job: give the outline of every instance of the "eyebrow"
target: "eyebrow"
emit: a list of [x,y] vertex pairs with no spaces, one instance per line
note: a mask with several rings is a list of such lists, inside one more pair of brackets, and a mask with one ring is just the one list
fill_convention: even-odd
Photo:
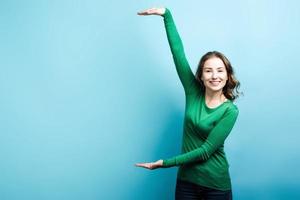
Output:
[[[210,67],[204,67],[204,69],[213,69]],[[221,69],[226,67],[219,67],[216,69]]]

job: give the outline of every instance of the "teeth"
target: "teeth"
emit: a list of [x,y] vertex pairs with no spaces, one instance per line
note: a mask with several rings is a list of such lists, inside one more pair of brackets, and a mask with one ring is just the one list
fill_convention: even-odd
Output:
[[211,81],[210,83],[213,85],[217,85],[221,82],[217,81]]

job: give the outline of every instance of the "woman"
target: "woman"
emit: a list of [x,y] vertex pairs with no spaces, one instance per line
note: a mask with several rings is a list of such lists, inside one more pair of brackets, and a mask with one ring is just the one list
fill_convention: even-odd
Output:
[[172,158],[148,163],[137,163],[136,166],[151,169],[163,168],[179,166],[177,177],[175,199],[202,199],[219,200],[232,199],[231,181],[228,168],[229,167],[224,150],[224,142],[234,125],[238,115],[238,107],[232,103],[238,96],[238,92],[239,82],[235,79],[232,67],[227,58],[219,52],[214,51],[206,53],[200,60],[196,74],[195,76],[191,70],[185,55],[182,43],[171,14],[167,8],[153,8],[137,13],[140,15],[159,15],[163,17],[169,43],[178,75],[184,88],[186,100],[182,149],[182,154]]

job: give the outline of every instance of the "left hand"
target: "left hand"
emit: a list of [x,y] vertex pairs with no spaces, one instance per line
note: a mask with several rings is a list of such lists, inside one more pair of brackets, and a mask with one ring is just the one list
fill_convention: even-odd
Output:
[[141,167],[152,170],[155,169],[159,168],[163,166],[163,160],[159,160],[155,162],[145,163],[139,163],[135,164],[135,166],[140,167]]

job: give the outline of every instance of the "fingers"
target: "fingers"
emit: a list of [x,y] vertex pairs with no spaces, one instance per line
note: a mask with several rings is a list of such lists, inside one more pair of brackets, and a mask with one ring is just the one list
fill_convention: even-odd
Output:
[[153,14],[153,12],[154,8],[149,8],[151,9],[147,9],[137,13],[139,14],[137,15],[148,15]]
[[147,14],[147,10],[144,10],[137,13],[139,15],[146,15]]
[[134,165],[138,167],[148,168],[148,164],[146,163],[138,163]]

